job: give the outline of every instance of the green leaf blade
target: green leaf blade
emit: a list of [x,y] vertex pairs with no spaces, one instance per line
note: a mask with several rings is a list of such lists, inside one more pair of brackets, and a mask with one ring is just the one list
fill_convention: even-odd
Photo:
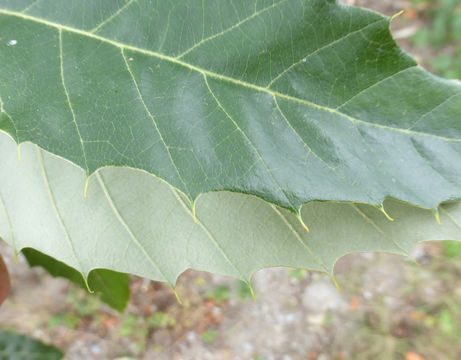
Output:
[[63,358],[63,353],[59,350],[51,346],[46,345],[39,341],[26,336],[6,331],[0,330],[0,359],[5,360],[20,360],[31,359],[31,358],[39,360],[59,360]]
[[28,263],[31,267],[39,266],[44,268],[48,273],[54,277],[63,277],[78,285],[86,290],[88,289],[100,296],[101,300],[108,305],[119,312],[123,312],[128,302],[130,293],[129,286],[129,276],[126,274],[118,273],[110,270],[100,269],[91,270],[87,280],[76,270],[53,258],[31,248],[24,248],[22,252]]

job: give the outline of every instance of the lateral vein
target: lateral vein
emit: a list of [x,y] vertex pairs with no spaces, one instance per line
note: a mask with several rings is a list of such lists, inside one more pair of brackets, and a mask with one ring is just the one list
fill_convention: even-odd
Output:
[[67,103],[71,112],[73,122],[75,126],[80,142],[81,149],[85,164],[86,169],[86,173],[88,176],[89,170],[88,163],[83,139],[77,122],[75,113],[73,107],[71,103],[70,98],[65,82],[64,74],[63,57],[62,33],[62,29],[59,29],[59,46],[60,68],[60,75],[62,84],[66,97]]
[[251,15],[235,24],[224,30],[220,32],[201,40],[186,50],[176,57],[176,59],[180,59],[186,55],[202,45],[202,44],[219,37],[239,27],[250,20],[260,15],[265,12],[274,8],[288,1],[289,0],[282,0],[258,11],[256,11]]
[[99,24],[89,31],[90,33],[94,33],[110,22],[115,18],[118,16],[127,8],[134,2],[138,0],[130,0],[121,7],[113,14]]
[[324,270],[327,274],[329,271],[323,260],[313,252],[308,243],[304,241],[299,233],[288,220],[285,215],[281,213],[279,209],[274,205],[273,204],[269,204],[269,205],[273,210],[279,216],[290,231],[291,231],[303,248],[307,250],[307,251],[314,259]]
[[[59,223],[64,233],[69,246],[71,251],[71,253],[79,268],[80,273],[83,275],[84,273],[80,260],[77,255],[75,248],[68,230],[63,218],[58,208],[53,191],[49,182],[48,174],[45,167],[42,152],[42,150],[37,146],[38,157],[41,168],[44,181],[49,197],[52,207],[57,217]],[[86,276],[83,276],[85,282],[86,284]]]
[[410,257],[409,252],[404,249],[390,237],[386,234],[382,228],[369,216],[364,212],[358,208],[355,204],[351,203],[350,206],[364,218],[366,222],[367,222],[378,232],[382,235],[385,239],[390,241],[408,257]]
[[264,159],[261,154],[251,140],[246,134],[240,127],[236,121],[230,115],[216,96],[209,85],[208,81],[205,75],[204,76],[205,83],[209,92],[217,105],[226,116],[234,125],[239,132],[240,132],[256,154],[264,167],[266,171],[271,178],[278,189],[285,197],[292,207],[294,207],[289,198],[275,177]]
[[197,223],[220,253],[228,264],[237,272],[242,279],[246,279],[245,278],[240,271],[227,254],[224,249],[213,235],[209,230],[203,223],[203,222],[195,217],[191,209],[184,201],[173,187],[169,186],[170,189],[178,202],[194,220]]
[[96,177],[104,194],[109,205],[114,213],[115,216],[119,222],[128,233],[133,243],[140,249],[142,253],[148,261],[160,274],[169,285],[174,288],[173,284],[169,280],[163,272],[160,267],[157,263],[147,251],[141,242],[137,238],[136,236],[122,216],[119,211],[107,188],[107,187],[101,175],[97,171]]
[[307,59],[328,48],[333,46],[342,41],[356,34],[360,33],[375,24],[381,22],[388,21],[385,19],[381,19],[374,22],[370,23],[363,27],[354,31],[350,32],[343,36],[323,46],[318,48],[314,51],[309,54],[304,55],[301,59],[295,62],[280,73],[270,81],[266,87],[269,88],[278,80],[282,77],[293,68],[303,62],[307,61]]
[[161,141],[165,148],[168,154],[170,161],[185,189],[188,192],[188,196],[190,196],[190,193],[186,184],[180,173],[178,168],[173,158],[169,147],[165,141],[163,136],[153,115],[150,111],[145,102],[137,82],[125,56],[123,47],[121,48],[121,52],[124,62],[129,73],[132,81],[135,86],[138,96],[147,114],[151,120],[159,136]]

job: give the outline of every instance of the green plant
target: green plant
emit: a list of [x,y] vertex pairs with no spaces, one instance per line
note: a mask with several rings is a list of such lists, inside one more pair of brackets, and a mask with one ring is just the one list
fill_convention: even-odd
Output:
[[292,279],[296,280],[300,280],[304,278],[308,275],[308,271],[305,269],[287,269],[287,273]]
[[122,324],[120,328],[120,333],[122,336],[145,337],[147,334],[147,329],[143,324],[143,319],[137,316],[133,315],[127,315],[123,320]]
[[441,244],[443,245],[444,255],[448,258],[454,258],[458,257],[461,253],[461,245],[459,242],[451,241],[445,241]]
[[255,294],[252,293],[252,289],[248,286],[248,284],[243,281],[239,280],[236,280],[235,284],[236,286],[236,290],[238,298],[242,301],[247,299],[254,298]]
[[422,12],[426,19],[432,23],[429,27],[424,27],[418,30],[413,39],[414,44],[421,47],[431,46],[438,52],[445,50],[432,61],[432,66],[435,71],[443,76],[450,78],[461,78],[461,3],[457,0],[412,0],[417,7],[422,9]]
[[26,336],[7,331],[0,330],[0,360],[16,360],[26,359],[47,360],[59,360],[63,358],[62,352],[51,346],[43,344],[39,341]]
[[[126,274],[100,269],[91,272],[87,282],[85,282],[80,273],[67,265],[35,250],[30,248],[25,248],[22,252],[30,266],[39,266],[44,268],[50,274],[54,277],[63,277],[68,279],[74,283],[85,289],[90,289],[100,295],[101,300],[116,310],[123,311],[129,298],[129,278]],[[94,305],[98,303],[93,301]]]
[[220,285],[213,290],[206,292],[205,297],[219,304],[220,303],[227,301],[229,298],[231,293],[230,288],[226,285]]
[[[91,289],[91,274],[106,269],[167,282],[172,287],[184,269],[193,268],[229,275],[250,284],[251,275],[260,268],[281,265],[323,271],[333,276],[334,263],[345,254],[358,251],[386,251],[407,256],[415,243],[425,240],[460,239],[461,206],[454,201],[461,197],[460,127],[461,87],[457,82],[440,79],[416,66],[416,62],[397,47],[388,30],[391,19],[363,9],[341,5],[332,0],[212,1],[181,0],[154,4],[146,0],[102,3],[90,1],[15,2],[0,0],[0,111],[0,130],[9,136],[0,136],[0,234],[17,252],[28,247],[50,255],[83,275],[84,285]],[[127,289],[109,288],[114,299]]]
[[49,328],[53,328],[60,325],[66,327],[70,329],[76,329],[77,325],[80,323],[81,319],[82,318],[78,316],[74,313],[70,312],[66,312],[64,313],[58,314],[50,317],[48,324]]
[[202,338],[205,343],[211,343],[215,341],[218,338],[219,334],[216,330],[210,329],[208,329],[204,331],[202,335]]
[[176,320],[170,315],[161,311],[156,311],[153,315],[146,317],[130,314],[123,317],[119,330],[121,336],[130,338],[134,344],[134,352],[139,353],[145,349],[149,334],[156,329],[162,328],[173,327],[176,325]]
[[157,311],[152,315],[147,318],[147,322],[149,326],[153,328],[169,327],[173,327],[177,324],[174,318],[168,314],[161,311]]

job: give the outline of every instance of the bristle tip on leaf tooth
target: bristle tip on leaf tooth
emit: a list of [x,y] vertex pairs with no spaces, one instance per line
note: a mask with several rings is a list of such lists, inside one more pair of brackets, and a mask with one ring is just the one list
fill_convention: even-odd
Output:
[[330,277],[338,291],[341,293],[342,293],[342,292],[341,288],[334,275],[330,275]]
[[257,296],[252,285],[250,281],[245,281],[245,282],[249,289],[254,302],[258,301],[257,300]]
[[305,224],[304,220],[303,220],[301,215],[299,211],[296,215],[296,216],[300,223],[306,231],[307,232],[309,233],[310,231],[309,227]]
[[86,287],[88,291],[90,294],[94,294],[94,291],[90,288],[87,277],[86,276],[82,274],[83,279]]
[[435,217],[437,222],[439,225],[443,225],[443,223],[442,223],[440,218],[440,214],[438,210],[439,209],[435,210],[432,211]]
[[174,287],[172,285],[171,290],[172,290],[174,295],[175,295],[176,301],[177,299],[178,304],[182,306],[183,304],[183,303],[178,293]]
[[396,18],[400,16],[405,13],[405,11],[403,8],[402,10],[398,12],[391,17],[391,21],[392,21]]
[[87,175],[85,182],[83,196],[86,200],[87,197],[87,193],[89,184],[89,178]]
[[382,205],[380,206],[378,206],[378,208],[385,216],[389,221],[393,222],[394,220],[394,218],[393,218],[388,214],[384,208],[384,206]]

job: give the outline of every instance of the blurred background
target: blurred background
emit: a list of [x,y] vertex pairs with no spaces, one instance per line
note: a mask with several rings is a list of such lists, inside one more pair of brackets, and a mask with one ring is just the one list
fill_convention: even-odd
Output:
[[[336,267],[336,276],[343,292],[338,291],[328,277],[321,274],[297,269],[271,269],[259,271],[254,278],[254,285],[258,298],[254,301],[248,288],[244,283],[227,278],[189,270],[181,276],[177,289],[185,304],[179,305],[168,286],[135,277],[131,278],[131,299],[124,314],[117,313],[94,296],[66,280],[53,278],[41,269],[30,268],[20,256],[18,264],[14,263],[12,249],[0,243],[0,251],[4,256],[10,271],[12,286],[10,297],[0,309],[0,327],[36,337],[63,350],[67,359],[162,359],[323,360],[369,359],[380,360],[461,360],[461,242],[425,243],[415,248],[412,255],[420,265],[400,257],[384,254],[356,254],[341,258]],[[371,8],[387,15],[406,11],[393,21],[392,30],[399,44],[425,67],[435,73],[448,78],[461,79],[461,0],[347,0],[349,4]]]

